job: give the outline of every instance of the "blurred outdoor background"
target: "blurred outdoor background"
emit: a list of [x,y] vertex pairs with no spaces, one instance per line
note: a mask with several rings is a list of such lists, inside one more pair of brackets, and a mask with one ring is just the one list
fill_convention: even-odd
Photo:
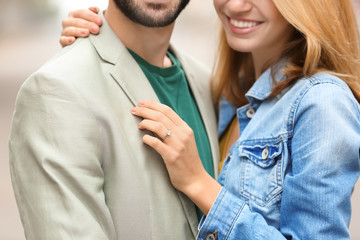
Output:
[[[61,48],[58,42],[61,29],[61,20],[66,17],[70,9],[85,8],[89,6],[99,6],[102,10],[106,8],[108,0],[0,0],[0,121],[0,240],[21,240],[25,239],[10,180],[8,157],[8,139],[16,95],[19,88],[25,79]],[[172,42],[174,46],[196,57],[211,68],[214,59],[216,40],[216,14],[213,8],[211,0],[191,0],[191,2],[179,18],[173,35]],[[352,198],[353,206],[353,215],[350,227],[353,240],[360,240],[360,185],[359,180]],[[358,7],[357,15],[360,19],[360,0],[355,0]]]

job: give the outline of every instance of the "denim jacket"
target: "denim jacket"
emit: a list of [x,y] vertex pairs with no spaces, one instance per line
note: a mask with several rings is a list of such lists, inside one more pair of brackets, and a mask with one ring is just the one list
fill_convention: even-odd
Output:
[[[302,239],[311,240],[350,239],[348,228],[351,214],[351,193],[360,173],[360,108],[349,87],[340,79],[332,75],[323,73],[298,80],[291,88],[285,90],[276,98],[269,98],[272,86],[270,69],[258,79],[246,95],[250,104],[237,109],[223,98],[220,104],[219,135],[223,132],[236,113],[240,128],[240,137],[231,148],[218,181],[223,187],[207,216],[202,218],[199,227],[198,239],[217,239],[231,239],[242,240]],[[277,81],[281,81],[281,75],[276,75]]]

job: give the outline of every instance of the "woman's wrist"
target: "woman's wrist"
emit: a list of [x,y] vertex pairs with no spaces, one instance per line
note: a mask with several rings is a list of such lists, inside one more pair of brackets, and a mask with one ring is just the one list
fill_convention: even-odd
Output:
[[202,174],[190,185],[183,191],[201,210],[205,215],[207,215],[221,190],[221,185],[204,170]]

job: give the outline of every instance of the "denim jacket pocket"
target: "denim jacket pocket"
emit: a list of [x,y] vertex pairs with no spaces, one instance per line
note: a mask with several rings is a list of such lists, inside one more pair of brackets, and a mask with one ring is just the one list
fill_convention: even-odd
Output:
[[273,143],[269,142],[262,142],[250,145],[243,145],[239,153],[242,163],[242,170],[240,186],[240,194],[249,200],[263,206],[280,194],[283,188],[282,169],[282,151],[283,149],[282,142],[277,142]]

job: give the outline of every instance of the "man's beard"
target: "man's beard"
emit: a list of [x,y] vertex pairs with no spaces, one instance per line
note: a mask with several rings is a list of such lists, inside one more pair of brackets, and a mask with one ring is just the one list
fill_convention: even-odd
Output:
[[173,23],[176,19],[182,10],[186,7],[190,0],[180,0],[175,6],[168,8],[170,9],[165,9],[165,6],[162,4],[148,4],[146,10],[142,7],[135,3],[135,0],[114,0],[117,6],[123,13],[127,17],[132,21],[147,27],[164,27],[169,25]]

